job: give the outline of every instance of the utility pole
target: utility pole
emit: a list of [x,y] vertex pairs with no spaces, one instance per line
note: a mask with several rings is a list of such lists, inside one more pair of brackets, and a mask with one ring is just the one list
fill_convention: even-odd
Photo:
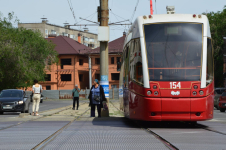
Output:
[[[100,25],[98,29],[98,39],[100,42],[100,81],[101,79],[100,84],[104,89],[105,96],[107,100],[107,104],[109,107],[109,84],[108,73],[109,75],[108,68],[109,64],[108,57],[108,50],[109,32],[108,22],[109,18],[108,1],[109,0],[100,0],[100,4],[99,13],[98,17],[99,17],[98,21],[100,21]],[[104,117],[108,117],[109,116],[109,112],[107,113],[102,112],[102,116]]]

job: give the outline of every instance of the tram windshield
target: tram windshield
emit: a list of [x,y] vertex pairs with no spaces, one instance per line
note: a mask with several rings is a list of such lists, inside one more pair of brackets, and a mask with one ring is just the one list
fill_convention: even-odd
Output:
[[200,81],[201,64],[202,44],[202,24],[190,23],[163,23],[161,24],[152,24],[144,25],[145,38],[147,54],[149,73],[149,77],[150,81]]

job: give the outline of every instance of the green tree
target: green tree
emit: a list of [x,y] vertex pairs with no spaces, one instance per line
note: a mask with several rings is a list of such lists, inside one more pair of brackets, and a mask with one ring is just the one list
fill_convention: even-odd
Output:
[[220,87],[224,86],[223,80],[223,63],[224,65],[223,58],[223,54],[224,42],[223,37],[226,37],[226,4],[223,9],[223,11],[219,11],[215,13],[213,12],[208,13],[206,14],[209,20],[211,32],[212,41],[214,49],[214,56],[215,62],[214,69],[215,83],[215,87]]
[[18,19],[14,17],[14,13],[9,13],[8,18],[4,18],[0,16],[0,71],[0,89],[19,88],[32,86],[34,78],[40,81],[44,81],[45,75],[45,68],[47,65],[49,59],[51,63],[56,63],[58,60],[57,53],[54,49],[54,45],[42,37],[41,32],[37,31],[28,30],[23,28],[17,28],[13,27],[12,22],[17,23]]

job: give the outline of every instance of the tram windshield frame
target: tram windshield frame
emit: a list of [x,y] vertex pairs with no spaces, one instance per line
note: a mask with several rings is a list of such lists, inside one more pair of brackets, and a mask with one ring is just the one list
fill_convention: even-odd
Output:
[[203,39],[203,23],[190,23],[184,22],[186,23],[161,23],[145,24],[143,25],[145,37],[145,44],[146,48],[149,74],[150,81],[201,81],[201,67],[202,69],[201,63],[202,59]]

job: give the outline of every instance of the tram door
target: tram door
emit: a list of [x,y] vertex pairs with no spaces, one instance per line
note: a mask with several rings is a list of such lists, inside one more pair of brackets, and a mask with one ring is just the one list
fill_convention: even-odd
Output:
[[123,56],[124,69],[123,74],[123,94],[124,108],[125,116],[128,117],[129,117],[129,92],[128,88],[129,74],[129,60],[130,52],[130,48],[129,44],[127,44],[124,51]]

